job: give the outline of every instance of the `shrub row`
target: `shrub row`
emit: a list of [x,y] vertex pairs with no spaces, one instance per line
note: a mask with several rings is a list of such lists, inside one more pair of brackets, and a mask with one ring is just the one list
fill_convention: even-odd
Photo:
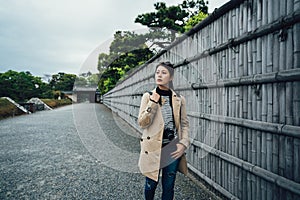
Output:
[[56,108],[58,107],[72,104],[72,101],[69,99],[63,99],[59,100],[55,99],[41,99],[42,101],[50,107],[52,108]]
[[[12,117],[24,114],[24,112],[23,112],[10,102],[6,99],[0,98],[0,119],[3,119],[8,117]],[[52,108],[56,108],[58,107],[72,104],[72,101],[69,99],[63,99],[59,100],[53,99],[41,99],[42,101]]]

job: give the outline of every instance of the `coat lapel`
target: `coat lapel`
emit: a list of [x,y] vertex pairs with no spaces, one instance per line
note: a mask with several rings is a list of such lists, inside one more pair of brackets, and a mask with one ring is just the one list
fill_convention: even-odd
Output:
[[179,130],[180,120],[180,113],[181,99],[173,90],[172,92],[172,101],[173,111],[175,123],[176,129]]

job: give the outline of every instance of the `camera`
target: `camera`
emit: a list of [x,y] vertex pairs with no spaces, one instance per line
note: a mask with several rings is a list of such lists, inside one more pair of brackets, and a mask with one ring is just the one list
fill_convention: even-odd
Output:
[[168,128],[164,130],[164,137],[165,139],[169,139],[170,141],[174,139],[175,135],[175,133],[173,129]]

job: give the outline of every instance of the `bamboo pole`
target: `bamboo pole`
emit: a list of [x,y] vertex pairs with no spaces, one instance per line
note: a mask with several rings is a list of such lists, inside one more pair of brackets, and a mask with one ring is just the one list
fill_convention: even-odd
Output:
[[[242,99],[240,99],[241,112],[241,118],[246,119],[248,114],[247,111],[247,104],[248,100],[247,91],[247,86],[241,86],[240,89],[241,89],[241,93]],[[248,147],[248,129],[244,128],[241,128],[241,129],[242,138],[241,136],[242,141],[242,156],[243,160],[248,161],[249,154]],[[247,193],[245,197],[248,198],[252,197],[248,195],[252,194],[251,193],[251,182],[249,174],[245,171],[243,171],[244,175],[244,182],[245,186],[244,187],[244,191],[249,191],[249,193]],[[247,64],[246,47],[244,47],[244,61],[245,65]]]
[[[294,163],[300,163],[300,139],[295,139],[294,142]],[[300,173],[299,166],[295,166],[294,169],[294,178],[295,182],[299,183],[300,185]]]
[[[239,118],[243,118],[243,87],[241,86],[237,86],[239,87],[235,87],[236,102],[235,112],[237,117]],[[240,46],[239,44],[238,56],[237,65],[238,67],[235,76],[236,77],[244,76],[243,75],[246,67],[244,62],[245,52],[244,46],[242,43]],[[240,158],[244,158],[246,152],[244,150],[244,140],[245,136],[244,132],[244,128],[240,127],[236,127],[236,136],[234,136],[238,138],[237,145],[236,143],[238,150],[239,154],[238,157]],[[246,32],[246,17],[245,13],[246,5],[242,4],[240,5],[238,14],[239,20],[239,31],[237,35],[238,37],[242,35],[242,34]],[[246,199],[247,195],[244,191],[247,191],[247,175],[245,171],[241,169],[241,177],[240,184],[241,182],[240,190],[242,191],[241,196],[242,199]]]
[[[224,151],[228,153],[230,153],[230,125],[226,125],[226,127],[225,144],[226,144],[225,147]],[[228,170],[228,165],[224,160],[224,184],[224,188],[228,189],[229,181]],[[228,94],[228,116],[231,116],[232,108],[232,89],[230,88],[229,87],[227,92]]]
[[[295,24],[293,28],[293,42],[294,40],[293,48],[294,64],[293,68],[296,69],[296,68],[300,68],[300,39],[299,35],[300,29],[300,24]],[[297,2],[298,8],[299,10],[300,8],[300,1]],[[299,121],[299,118],[295,118],[298,119]],[[299,112],[298,113],[299,115]]]
[[[273,172],[277,174],[279,173],[279,136],[277,135],[273,135],[273,143],[272,150],[273,148],[272,155],[272,167],[273,165],[272,172]],[[273,114],[273,120],[272,118],[273,123],[279,123],[279,102],[278,83],[274,83],[273,86]],[[273,46],[274,44],[273,53],[273,71],[279,71],[280,68],[279,63],[279,58],[280,46],[279,41],[277,37],[279,35],[274,35],[273,40]],[[276,5],[278,8],[276,9],[278,13],[275,17],[279,17],[279,2],[277,2]],[[279,196],[278,190],[274,190],[276,191],[273,191],[274,196]]]
[[[231,70],[229,78],[234,78],[239,76],[239,70],[240,60],[241,60],[239,55],[242,53],[238,50],[240,50],[240,46],[236,46],[235,49],[231,49],[232,59],[233,68]],[[240,36],[240,32],[239,28],[240,27],[241,14],[240,9],[241,11],[241,6],[234,10],[234,12],[235,18],[233,19],[235,24],[234,25],[232,33],[232,38]],[[230,109],[235,112],[235,116],[239,116],[239,89],[236,87],[231,87],[232,95],[235,95],[235,106]],[[235,149],[239,152],[236,152],[236,156],[241,157],[241,152],[242,154],[240,147],[241,147],[240,142],[241,138],[240,137],[240,129],[242,128],[234,126],[235,128],[235,137],[239,138],[235,145],[236,145]],[[243,181],[242,170],[238,170],[240,176],[238,178],[238,189],[237,194],[241,199],[243,196]],[[230,115],[228,116],[232,116],[234,115]]]
[[[256,74],[261,74],[262,72],[262,45],[261,38],[257,38],[256,43],[257,55],[255,71],[256,71]],[[262,156],[261,152],[262,146],[261,139],[262,139],[261,135],[261,131],[256,131],[256,137],[257,135],[256,142],[257,146],[256,150],[257,160],[258,167],[262,165]],[[261,121],[262,102],[261,99],[261,92],[262,91],[258,90],[259,93],[256,93],[257,97],[256,100],[257,104],[256,117],[257,121]],[[257,27],[260,27],[262,24],[262,2],[258,0],[257,11]],[[261,198],[261,179],[257,178],[256,190],[257,192],[255,196],[256,200]],[[256,86],[256,90],[257,88],[261,86]]]
[[[205,63],[205,59],[201,59],[198,63],[198,67],[200,68],[200,72],[202,77],[202,81],[206,82],[205,78],[205,67],[207,66]],[[205,113],[205,108],[206,104],[205,99],[205,90],[200,90],[200,96],[201,100],[200,113]],[[199,159],[200,167],[199,169],[201,169],[203,174],[205,173],[204,168],[204,153],[202,149],[198,149],[198,151],[200,155]],[[206,132],[205,127],[206,129],[206,123],[204,119],[201,119],[201,123],[202,127],[200,135],[200,141],[204,142],[204,135]],[[201,31],[201,33],[202,34],[203,34],[202,40],[203,42],[201,48],[203,45],[203,49],[205,45],[205,41],[204,39],[206,35],[205,34],[205,30]]]
[[[294,143],[293,138],[287,137],[286,140],[286,155],[285,160],[286,158],[286,164],[285,168],[286,172],[286,177],[290,179],[293,179],[293,171],[294,173],[293,167],[294,163],[293,162],[293,157],[294,153],[293,144]],[[293,90],[292,92],[293,87],[291,86],[294,85],[290,82],[286,82],[286,102],[285,106],[286,114],[286,124],[293,124],[293,105],[292,98]],[[292,35],[292,31],[293,30],[289,29],[287,30],[288,34],[287,41],[286,40],[287,45],[286,52],[287,57],[286,61],[288,66],[286,67],[291,68],[293,65],[293,46]],[[292,198],[292,194],[288,193],[287,194],[287,198]],[[287,3],[287,7],[289,7],[289,0]]]
[[[209,113],[209,92],[208,90],[204,90],[205,96],[204,94],[205,99],[204,110],[205,108],[204,113]],[[203,158],[203,173],[207,176],[208,176],[208,172],[207,165],[208,157],[203,150],[203,155],[206,155]],[[210,131],[209,130],[208,124],[210,123],[206,120],[204,121],[205,127],[204,129],[206,134],[203,135],[203,141],[204,143],[208,142],[206,140],[207,133],[209,136]],[[210,62],[208,62],[208,58],[205,58],[205,63],[208,63],[204,65],[204,76],[209,79],[209,72],[208,65],[206,65]],[[208,39],[207,40],[207,45],[210,45],[210,43]],[[209,32],[207,33],[207,37],[209,37]],[[205,81],[207,82],[208,80],[206,79]],[[207,30],[208,32],[209,30],[209,29]]]
[[[221,159],[222,167],[222,176],[223,176],[222,180],[221,184],[222,182],[222,187],[223,185],[225,189],[226,187],[227,179],[226,175],[227,175],[226,161],[222,160]],[[228,127],[226,124],[224,128],[225,130],[223,136],[224,140],[223,138],[224,147],[222,151],[222,152],[226,152],[227,146],[227,138],[228,138],[226,133],[228,133]]]
[[[205,90],[201,90],[201,94],[200,92],[201,98],[201,102],[200,113],[205,113]],[[202,126],[202,130],[200,136],[200,141],[204,141],[204,138],[203,133],[205,133],[205,122],[202,118],[201,122]],[[203,62],[204,62],[202,59],[201,66],[201,73],[203,78],[205,76],[204,71],[204,67]]]
[[[266,58],[266,72],[269,73],[273,72],[273,36],[270,34],[266,36],[267,41]],[[267,112],[266,121],[272,123],[273,113],[273,85],[273,83],[266,84],[267,91]],[[270,171],[273,171],[272,158],[273,149],[272,148],[273,138],[273,134],[267,132],[266,135],[266,139],[267,147],[266,156],[267,162],[266,169]],[[274,21],[274,12],[276,12],[275,8],[274,7],[275,3],[271,3],[269,0],[267,7],[268,6],[267,11],[268,9],[268,17],[267,22],[268,24]],[[269,183],[267,183],[267,200],[272,200],[273,198],[272,185]]]
[[[203,132],[204,131],[203,128],[202,120],[201,119],[197,119],[197,123],[198,127],[196,129],[197,133],[195,139],[202,142],[201,135]],[[195,153],[196,159],[196,166],[194,166],[198,169],[201,169],[201,154],[199,149],[195,147],[193,148],[195,149],[190,149],[191,152],[197,152]],[[198,112],[201,112],[202,110],[202,91],[196,91],[197,98],[198,102],[196,102],[198,106],[197,107]],[[199,62],[197,62],[197,69],[199,69]]]
[[[300,126],[300,82],[298,81],[293,83],[293,104],[294,116],[293,114],[294,121],[294,125],[296,126]],[[300,68],[300,40],[299,36],[300,30],[300,24],[295,24],[293,28],[293,39],[294,43],[293,44],[293,55],[294,64],[293,68]],[[294,173],[294,180],[298,183],[300,183],[300,171],[298,165],[297,167],[297,163],[300,163],[300,139],[294,139],[294,161],[295,165],[293,173]],[[295,0],[294,3],[294,10],[299,10],[300,8],[300,2],[299,0]],[[300,195],[297,197],[300,198]]]
[[[268,109],[267,100],[267,85],[263,83],[261,93],[262,91],[262,107],[261,120],[264,122],[268,121],[267,120],[267,107]],[[265,168],[267,167],[267,155],[266,157],[267,151],[267,137],[265,132],[262,132],[262,146],[261,150],[262,156],[262,167]],[[262,73],[266,73],[267,71],[266,55],[267,55],[266,49],[268,48],[267,45],[266,37],[263,37],[262,40]],[[262,198],[267,198],[267,184],[263,179],[262,181],[262,186],[261,190],[262,194]],[[263,23],[266,23],[266,17],[268,16],[264,16],[263,21]],[[262,6],[265,8],[267,6],[265,2],[265,5]],[[266,8],[265,11],[267,11]]]
[[[232,130],[232,155],[236,157],[239,155],[239,147],[238,149],[239,142],[238,138],[239,134],[239,130],[240,128],[236,126],[231,126]],[[239,196],[241,195],[240,190],[240,183],[239,185],[240,180],[239,171],[238,167],[234,166],[232,166],[233,180],[233,194]],[[233,91],[233,101],[234,103],[232,109],[232,116],[234,117],[238,117],[239,99],[238,88],[234,87],[230,89]],[[233,54],[235,53],[233,52],[232,52]],[[234,54],[233,56],[235,56]],[[237,64],[236,62],[235,64]]]
[[264,131],[269,132],[280,135],[285,136],[296,138],[300,138],[300,127],[298,126],[289,125],[272,123],[267,122],[255,121],[251,120],[232,117],[227,117],[219,116],[208,114],[200,114],[192,111],[188,113],[188,116],[201,118],[206,120],[215,121],[228,124],[231,125],[236,125],[245,128],[254,129],[260,131]]
[[[285,153],[285,137],[280,137],[279,140],[280,140],[279,143],[280,144],[279,149],[279,174],[283,176],[285,175]],[[281,114],[279,118],[280,123],[286,123],[285,116],[285,103],[286,105],[285,98],[285,92],[286,84],[281,84],[279,85],[280,103],[280,108],[279,106],[280,111],[279,113]],[[280,44],[280,52],[281,52],[280,58],[281,58],[280,67],[279,65],[280,70],[285,69],[286,69],[286,46],[286,42],[282,41]],[[285,4],[281,5],[283,10],[281,11],[283,15],[287,14],[287,3],[285,0]],[[280,197],[286,197],[285,191],[281,189],[280,192]],[[281,56],[285,56],[283,57],[282,58]]]
[[[280,83],[279,85],[278,83],[279,103],[279,114],[280,112],[279,119],[279,123],[281,123],[285,124],[285,87],[286,83]],[[284,176],[285,172],[285,144],[285,137],[281,136],[279,136],[279,175]],[[280,42],[280,53],[279,61],[280,65],[279,66],[279,70],[281,71],[286,69],[286,50],[285,52],[286,46],[286,44],[283,40],[282,42]],[[285,16],[286,14],[286,1],[281,1],[280,6],[280,12],[281,16]],[[279,197],[281,198],[285,198],[285,194],[284,190],[280,189],[279,190]]]
[[[294,82],[293,85],[293,100],[294,120],[294,125],[299,126],[300,126],[300,83],[298,82]],[[294,39],[293,49],[294,61],[294,68],[300,68],[300,40],[299,36],[300,28],[300,24],[296,24],[293,29]],[[300,163],[300,143],[299,139],[295,139],[294,143],[295,145],[295,156],[294,163]],[[297,170],[297,167],[294,168],[295,179],[299,184],[300,182],[300,170]],[[300,2],[299,0],[295,0],[295,5],[294,10],[299,10],[300,8]]]
[[[217,126],[217,122],[211,122],[213,127],[212,128],[213,136],[211,141],[210,146],[214,147],[216,145],[216,141],[218,140]],[[213,90],[214,96],[213,101],[214,99],[213,105],[213,109],[212,113],[216,114],[217,116],[218,112],[218,90],[217,88]],[[217,165],[216,157],[214,156],[212,156],[211,161],[211,172],[212,170],[211,179],[215,181],[216,181],[216,163]],[[215,79],[216,80],[218,80],[218,73],[217,69],[218,69],[216,65],[215,70],[215,74],[216,72]],[[219,53],[218,58],[219,56],[218,60],[221,60],[220,55]]]
[[[266,169],[272,171],[273,166],[272,165],[272,152],[273,152],[272,148],[273,138],[273,134],[269,133],[266,133]],[[267,91],[267,113],[266,121],[268,122],[272,122],[273,106],[273,97],[272,84],[268,84],[266,85]],[[267,186],[267,199],[272,199],[272,191],[272,187],[271,189],[269,183]]]
[[[248,55],[247,50],[248,50],[247,46],[249,45],[249,42],[247,42],[242,45],[242,51],[241,56],[242,54],[241,62],[242,70],[239,75],[239,77],[248,75]],[[241,106],[242,115],[239,117],[246,118],[247,118],[247,103],[248,99],[247,92],[247,87],[242,86],[241,88],[243,97],[241,101],[242,102],[240,106]],[[244,4],[243,9],[243,33],[241,34],[248,32],[248,28],[250,24],[248,24],[249,19],[248,12],[248,8],[247,4]],[[247,146],[247,130],[243,129],[243,150],[244,156],[243,154],[243,159],[247,160],[248,155]],[[248,186],[246,187],[249,188]],[[247,184],[248,185],[248,181]]]
[[[228,127],[228,150],[227,152],[231,155],[233,154],[234,146],[234,126],[230,125]],[[229,116],[234,116],[235,112],[235,107],[236,103],[234,93],[234,88],[231,88],[230,93],[230,103],[229,112]],[[232,189],[233,187],[233,183],[232,176],[233,178],[232,169],[232,165],[227,165],[228,167],[228,182],[229,180],[228,187],[229,191],[233,193]]]
[[[258,134],[256,130],[253,130],[252,133],[252,143],[251,150],[252,156],[251,160],[254,165],[258,165],[257,156],[257,145],[258,147],[257,140],[257,134]],[[249,90],[252,97],[252,120],[256,121],[257,119],[257,96],[254,91],[253,86],[251,86],[251,87]],[[252,43],[252,70],[252,75],[257,74],[256,64],[257,58],[257,42],[255,39]],[[252,198],[255,199],[258,192],[257,190],[257,186],[258,178],[255,177],[257,176],[252,175],[251,179],[252,183],[252,187],[251,185],[252,191]],[[256,27],[256,21],[255,19],[257,18],[256,14],[257,10],[257,1],[255,1],[253,15],[254,15],[253,18],[254,18],[253,23],[255,23],[255,24],[253,28],[254,30]]]
[[[247,58],[248,68],[247,75],[253,75],[253,55],[252,57],[253,45],[254,41],[249,41],[247,47]],[[253,163],[253,158],[252,149],[254,141],[253,140],[254,130],[248,129],[247,131],[248,141],[247,146],[248,156],[247,160],[251,163]],[[247,119],[253,120],[252,106],[253,108],[252,101],[252,91],[251,86],[248,86],[247,89]],[[255,184],[253,184],[253,175],[249,173],[248,174],[248,182],[249,192],[248,199],[253,199],[253,198],[255,195],[254,190]],[[252,10],[248,9],[248,16],[251,20],[247,23],[251,24],[251,26],[249,26],[248,30],[252,28],[252,24],[251,11]]]

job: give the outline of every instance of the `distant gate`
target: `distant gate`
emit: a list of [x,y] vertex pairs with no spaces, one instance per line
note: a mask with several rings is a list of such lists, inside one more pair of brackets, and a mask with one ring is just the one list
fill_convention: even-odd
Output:
[[74,87],[73,92],[72,90],[72,95],[73,101],[78,103],[83,102],[89,101],[91,103],[95,103],[96,99],[96,97],[97,87]]

